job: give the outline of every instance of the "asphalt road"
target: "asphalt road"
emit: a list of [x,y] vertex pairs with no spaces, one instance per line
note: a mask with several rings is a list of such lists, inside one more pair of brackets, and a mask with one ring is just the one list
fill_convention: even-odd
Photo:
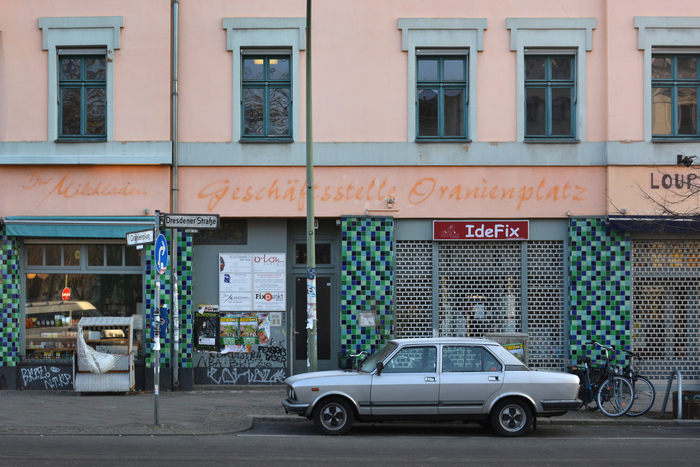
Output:
[[693,425],[669,426],[566,426],[542,425],[525,437],[511,439],[501,438],[475,424],[435,424],[417,423],[357,424],[348,436],[328,437],[317,434],[311,422],[264,421],[256,423],[252,430],[236,434],[189,436],[113,436],[3,435],[0,439],[0,462],[1,466],[125,466],[209,466],[213,464],[242,466],[265,465],[341,466],[402,465],[516,465],[521,466],[608,465],[612,462],[622,465],[697,465],[700,458],[700,427]]

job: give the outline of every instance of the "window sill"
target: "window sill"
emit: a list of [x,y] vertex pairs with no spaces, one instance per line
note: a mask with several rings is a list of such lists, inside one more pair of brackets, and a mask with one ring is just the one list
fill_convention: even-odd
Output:
[[473,141],[469,139],[431,139],[427,138],[425,139],[417,139],[416,138],[415,143],[421,144],[419,143],[470,143]]
[[577,139],[550,139],[544,138],[542,139],[526,139],[522,142],[529,144],[578,144],[582,142]]
[[107,142],[107,138],[63,138],[61,139],[57,139],[53,142],[58,143],[103,143]]
[[652,138],[651,143],[681,143],[686,142],[695,143],[700,142],[700,137],[680,137],[676,138]]
[[245,144],[289,144],[294,142],[294,140],[290,138],[280,138],[276,139],[268,138],[264,139],[263,138],[259,139],[240,139],[238,143]]

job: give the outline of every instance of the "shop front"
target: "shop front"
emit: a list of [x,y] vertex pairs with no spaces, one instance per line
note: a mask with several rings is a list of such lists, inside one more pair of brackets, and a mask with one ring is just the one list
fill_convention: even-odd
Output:
[[613,167],[609,168],[610,188],[610,214],[606,220],[608,229],[622,239],[627,260],[624,265],[629,276],[628,287],[621,295],[628,303],[629,322],[628,339],[629,348],[643,357],[640,367],[641,372],[659,383],[666,382],[671,374],[679,370],[686,384],[697,386],[700,381],[700,332],[697,327],[700,322],[700,226],[697,219],[695,169],[688,167],[680,166],[661,169],[657,167]]
[[[563,369],[569,358],[568,282],[570,225],[574,216],[600,216],[605,210],[604,168],[453,168],[448,172],[437,167],[317,167],[315,192],[317,273],[318,369],[336,369],[345,354],[372,353],[389,337],[478,336],[497,334],[528,335],[528,362],[535,367]],[[218,244],[203,244],[194,237],[193,302],[195,321],[193,365],[195,384],[276,384],[289,375],[307,371],[307,348],[305,192],[303,167],[249,167],[231,171],[189,166],[180,172],[183,211],[219,213],[223,223],[238,223],[241,232],[236,241],[219,239]],[[256,270],[255,261],[274,257],[278,269]],[[471,236],[453,237],[451,233],[435,232],[436,224],[444,230],[471,228]],[[245,326],[258,326],[250,332],[259,337],[246,340]],[[255,301],[267,295],[270,302]],[[214,330],[206,336],[204,328]]]
[[78,324],[82,318],[113,317],[133,320],[131,338],[115,334],[95,336],[91,345],[99,351],[110,352],[129,347],[136,369],[135,389],[146,389],[146,368],[150,344],[147,333],[149,303],[153,301],[149,286],[153,277],[149,248],[139,250],[126,244],[126,233],[154,228],[154,217],[146,213],[151,209],[157,209],[162,199],[167,200],[168,180],[160,181],[161,173],[167,177],[168,169],[148,168],[111,170],[107,168],[89,167],[24,168],[19,166],[2,169],[16,174],[2,188],[3,199],[14,202],[4,203],[1,222],[3,295],[0,300],[3,325],[0,365],[0,386],[4,389],[45,389],[74,390],[74,359],[79,345]]

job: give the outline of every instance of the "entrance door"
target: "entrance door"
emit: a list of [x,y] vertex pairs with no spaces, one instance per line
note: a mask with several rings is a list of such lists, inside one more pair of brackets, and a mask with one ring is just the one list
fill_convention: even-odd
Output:
[[[332,275],[317,275],[316,280],[317,295],[316,299],[317,317],[317,356],[318,370],[337,369],[337,349],[334,353],[335,347],[332,332]],[[307,372],[307,331],[306,327],[307,315],[307,286],[306,277],[296,276],[295,281],[295,312],[294,347],[295,353],[294,374]]]

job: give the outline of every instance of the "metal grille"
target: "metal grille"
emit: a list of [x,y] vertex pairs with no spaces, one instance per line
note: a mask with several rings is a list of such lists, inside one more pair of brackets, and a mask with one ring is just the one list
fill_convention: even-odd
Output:
[[489,332],[519,332],[521,328],[521,311],[520,296],[521,282],[520,261],[521,251],[520,244],[516,242],[441,242],[438,247],[439,255],[439,335],[444,336],[453,336],[480,337]]
[[396,336],[400,338],[417,337],[432,337],[432,241],[396,241]]
[[641,354],[644,360],[637,368],[651,379],[666,380],[673,370],[679,370],[685,380],[700,380],[700,357],[698,323],[700,319],[698,308],[700,301],[700,241],[632,241],[632,350]]
[[529,366],[534,367],[554,369],[562,369],[566,366],[564,309],[565,305],[564,248],[563,242],[552,241],[528,242],[528,296]]

